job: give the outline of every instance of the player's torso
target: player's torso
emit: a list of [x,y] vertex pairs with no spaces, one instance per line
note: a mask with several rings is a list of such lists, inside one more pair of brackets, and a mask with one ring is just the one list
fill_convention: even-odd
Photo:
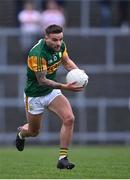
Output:
[[44,48],[43,55],[43,56],[46,60],[47,64],[47,74],[48,76],[56,72],[56,71],[60,65],[61,64],[61,60],[63,51],[55,52],[48,50]]
[[[45,60],[46,62],[47,69],[47,73],[46,78],[50,79],[55,81],[56,79],[56,72],[61,63],[61,60],[63,55],[64,47],[63,48],[64,44],[62,46],[60,51],[59,52],[55,52],[49,49],[45,43],[44,40],[40,40],[32,49],[32,51],[30,54],[32,53],[33,54],[29,57],[32,58],[36,58],[37,67],[37,71],[42,71],[40,70],[44,69],[44,65],[45,65],[43,61]],[[35,72],[33,71],[28,67],[27,70],[27,81],[25,91],[28,92],[29,90],[28,97],[29,95],[36,96],[40,96],[45,95],[52,91],[52,88],[51,88],[40,86],[39,85],[36,78]],[[31,59],[27,60],[30,61],[30,60]],[[33,92],[33,93],[30,92],[34,91]]]

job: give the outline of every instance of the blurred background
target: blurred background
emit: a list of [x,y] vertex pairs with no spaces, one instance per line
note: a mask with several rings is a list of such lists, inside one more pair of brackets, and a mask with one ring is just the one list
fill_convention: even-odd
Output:
[[[89,76],[89,83],[83,93],[76,93],[64,92],[71,102],[76,117],[73,141],[73,144],[130,144],[130,105],[129,101],[130,91],[130,1],[120,0],[62,0],[56,1],[34,0],[30,1],[24,0],[0,0],[0,144],[11,144],[14,142],[18,126],[26,122],[23,100],[23,92],[26,75],[26,62],[28,50],[35,44],[37,40],[43,37],[45,27],[52,23],[56,23],[64,27],[64,39],[68,48],[69,55],[81,69],[84,69]],[[57,117],[51,113],[45,112],[45,116],[40,134],[38,137],[28,140],[34,143],[43,144],[55,144],[59,143],[59,133],[61,124]],[[66,72],[61,68],[58,72],[58,81],[65,82]]]

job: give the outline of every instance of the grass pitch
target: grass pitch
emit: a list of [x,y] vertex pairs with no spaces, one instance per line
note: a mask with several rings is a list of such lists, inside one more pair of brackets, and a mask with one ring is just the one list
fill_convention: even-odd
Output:
[[78,146],[71,146],[69,153],[69,159],[77,165],[73,170],[60,170],[56,168],[57,158],[58,158],[59,148],[54,146],[34,146],[30,147],[26,146],[24,152],[18,152],[15,148],[11,147],[0,147],[0,178],[3,179],[126,179],[130,179],[130,146],[82,146],[84,147]]

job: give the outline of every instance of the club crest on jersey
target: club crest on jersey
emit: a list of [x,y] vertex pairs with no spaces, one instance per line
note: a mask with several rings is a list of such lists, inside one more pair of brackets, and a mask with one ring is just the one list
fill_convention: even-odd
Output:
[[57,61],[57,56],[55,55],[53,55],[53,58],[54,62]]

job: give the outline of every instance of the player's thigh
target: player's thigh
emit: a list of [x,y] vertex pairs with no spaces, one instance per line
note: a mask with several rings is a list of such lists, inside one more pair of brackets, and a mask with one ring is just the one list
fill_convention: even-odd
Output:
[[65,119],[70,118],[74,119],[74,116],[70,103],[67,98],[63,95],[60,95],[58,96],[52,101],[48,107],[50,111],[51,110],[52,111],[60,117],[60,119],[64,120]]
[[28,123],[28,130],[35,132],[35,131],[39,131],[39,130],[41,126],[41,122],[43,118],[43,113],[39,114],[35,114],[35,115],[28,112],[26,112],[26,115]]

